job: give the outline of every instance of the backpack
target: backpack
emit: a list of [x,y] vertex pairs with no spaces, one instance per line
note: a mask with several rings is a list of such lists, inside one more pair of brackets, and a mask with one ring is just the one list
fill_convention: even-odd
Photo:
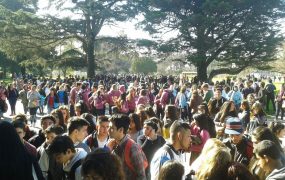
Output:
[[67,174],[67,179],[70,180],[75,180],[75,172],[78,167],[82,164],[82,159],[77,160],[72,166],[71,169]]
[[174,96],[172,91],[169,91],[168,93],[168,97],[166,103],[167,104],[175,104],[175,96]]
[[[125,161],[126,164],[131,171],[135,174],[136,174],[135,168],[132,164],[130,159],[131,153],[131,147],[133,144],[137,144],[131,139],[128,139],[127,143],[126,144],[124,153]],[[145,170],[148,166],[148,162],[141,148],[139,147],[141,146],[138,146],[138,150],[144,155],[144,168]]]
[[271,84],[267,84],[265,88],[267,94],[271,94],[274,93],[274,86]]

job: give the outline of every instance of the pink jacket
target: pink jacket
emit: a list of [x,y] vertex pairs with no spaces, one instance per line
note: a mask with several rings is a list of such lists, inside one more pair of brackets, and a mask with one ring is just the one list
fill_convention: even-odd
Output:
[[148,105],[149,103],[149,98],[146,96],[140,96],[138,99],[137,103],[135,104],[140,105],[138,104]]
[[119,98],[121,94],[120,91],[116,90],[111,90],[113,91],[109,91],[108,94],[108,101],[109,105],[114,105],[113,97],[114,98],[118,99]]
[[105,104],[104,102],[104,98],[101,94],[100,96],[96,96],[94,100],[94,105],[96,108],[97,109],[103,109]]
[[197,135],[199,136],[200,134],[200,137],[202,141],[203,142],[199,145],[192,144],[191,148],[190,149],[191,151],[199,153],[200,152],[201,152],[204,146],[204,145],[206,142],[210,137],[209,132],[206,130],[202,130],[199,134],[200,129],[196,124],[194,127],[191,127],[191,135]]
[[136,97],[132,98],[134,99],[128,100],[127,99],[128,105],[129,110],[134,111],[136,108],[136,102],[138,98]]
[[160,104],[164,110],[165,106],[166,108],[168,97],[169,91],[165,89],[164,89],[162,94],[160,98]]

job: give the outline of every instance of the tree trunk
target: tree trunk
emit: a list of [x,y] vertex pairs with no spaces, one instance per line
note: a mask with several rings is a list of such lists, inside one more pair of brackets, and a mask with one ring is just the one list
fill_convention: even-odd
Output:
[[90,40],[88,41],[87,50],[87,77],[90,78],[94,78],[95,76],[95,63],[94,60],[95,60],[94,56],[95,58],[94,53],[94,41]]
[[203,82],[207,82],[208,78],[207,73],[207,67],[208,67],[204,61],[201,61],[197,63],[197,77],[199,81]]

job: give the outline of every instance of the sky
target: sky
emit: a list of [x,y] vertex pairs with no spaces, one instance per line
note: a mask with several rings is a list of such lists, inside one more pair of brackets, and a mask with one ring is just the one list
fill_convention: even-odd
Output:
[[[115,25],[109,26],[107,25],[102,28],[99,34],[99,36],[118,36],[124,34],[126,34],[128,38],[133,39],[141,38],[142,39],[151,39],[151,37],[147,32],[135,28],[135,23],[142,17],[138,17],[138,19],[135,19],[131,21],[123,22],[119,22]],[[41,15],[49,14],[54,15],[58,15],[63,17],[67,16],[71,16],[75,18],[77,16],[72,13],[65,11],[61,12],[57,11],[54,7],[49,8],[51,9],[46,9],[48,5],[48,0],[39,0],[38,5],[40,10],[39,10],[38,14]],[[71,8],[74,4],[67,1],[66,6],[67,7],[71,6]]]

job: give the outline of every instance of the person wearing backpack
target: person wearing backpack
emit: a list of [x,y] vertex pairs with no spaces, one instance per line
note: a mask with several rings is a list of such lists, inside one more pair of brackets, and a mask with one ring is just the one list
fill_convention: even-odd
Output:
[[127,115],[119,114],[114,114],[110,119],[110,125],[108,130],[111,138],[107,144],[107,146],[113,154],[115,154],[119,156],[122,162],[123,168],[124,166],[124,171],[126,176],[126,180],[146,180],[146,177],[145,170],[148,166],[148,163],[146,157],[144,153],[138,144],[137,144],[131,139],[127,135],[130,123],[130,119]]
[[87,153],[87,152],[80,148],[75,148],[72,140],[67,136],[57,136],[50,145],[48,149],[49,155],[54,156],[57,162],[63,164],[63,169],[65,173],[65,179],[70,180],[80,180],[82,179],[81,170],[81,161],[86,157]]
[[168,82],[167,84],[166,82],[163,86],[163,92],[160,99],[160,105],[161,105],[163,110],[165,110],[166,105],[170,104],[174,104],[175,99],[174,98],[174,94],[173,96],[172,91],[168,90],[169,86]]
[[[155,122],[155,120],[158,121],[158,119],[154,117],[144,122],[143,131],[143,135],[139,136],[137,140],[137,142],[141,147],[147,158],[148,162],[151,162],[155,152],[166,143],[165,139],[161,136],[157,134],[158,126]],[[146,170],[146,173],[149,180],[150,177],[150,170],[149,166]]]
[[[185,166],[183,167],[189,167],[189,158],[187,159],[186,155],[184,152],[185,150],[189,150],[192,141],[191,137],[191,133],[189,124],[177,120],[175,121],[174,121],[170,128],[170,138],[169,143],[167,143],[157,150],[153,157],[151,162],[150,167],[151,180],[154,180],[158,178],[158,175],[161,168],[166,162],[171,160],[175,160],[179,162]],[[187,170],[185,174],[188,174]]]
[[229,135],[229,138],[225,139],[223,142],[229,149],[232,156],[232,158],[234,162],[238,162],[243,164],[248,167],[251,157],[252,159],[253,153],[253,144],[247,137],[243,135],[244,132],[243,125],[240,119],[236,117],[230,117],[226,122],[226,124],[225,133]]
[[275,100],[275,96],[274,92],[276,89],[275,85],[272,83],[272,79],[270,79],[269,78],[268,83],[265,87],[267,99],[266,104],[266,111],[269,111],[269,106],[270,100],[273,106],[273,110],[276,111]]
[[86,137],[83,141],[83,143],[87,144],[90,148],[92,152],[93,151],[97,148],[104,148],[107,143],[109,139],[108,131],[109,125],[110,122],[106,116],[99,116],[97,120],[96,131],[95,131]]

